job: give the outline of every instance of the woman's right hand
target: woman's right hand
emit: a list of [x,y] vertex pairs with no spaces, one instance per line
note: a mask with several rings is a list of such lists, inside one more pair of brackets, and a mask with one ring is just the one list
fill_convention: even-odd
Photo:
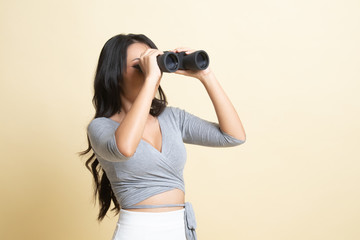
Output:
[[159,85],[161,77],[162,77],[162,73],[157,63],[157,56],[163,54],[163,52],[157,49],[150,49],[150,48],[143,52],[140,57],[139,64],[144,75],[145,79],[145,81],[150,81],[156,84],[157,85]]

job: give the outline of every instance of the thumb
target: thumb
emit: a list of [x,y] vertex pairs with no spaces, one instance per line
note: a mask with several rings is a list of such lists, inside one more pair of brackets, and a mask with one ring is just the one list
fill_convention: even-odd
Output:
[[189,75],[187,71],[183,70],[178,70],[174,72],[177,74],[185,75]]

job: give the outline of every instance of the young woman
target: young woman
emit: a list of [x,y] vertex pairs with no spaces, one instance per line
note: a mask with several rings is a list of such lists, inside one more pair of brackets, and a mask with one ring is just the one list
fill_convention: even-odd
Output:
[[[100,209],[98,220],[102,220],[106,214],[112,201],[115,207],[111,209],[119,213],[119,219],[112,240],[142,240],[146,239],[167,240],[175,240],[196,239],[196,224],[194,212],[190,203],[185,201],[185,191],[183,173],[186,160],[186,152],[184,143],[218,147],[226,147],[239,145],[245,142],[246,137],[242,124],[236,111],[210,68],[197,71],[179,70],[174,73],[192,77],[201,81],[209,95],[216,112],[218,123],[209,122],[178,108],[168,107],[165,95],[160,86],[162,74],[157,63],[157,56],[163,54],[148,37],[141,34],[119,34],[108,40],[101,51],[95,77],[93,103],[96,111],[95,116],[87,128],[89,148],[80,154],[84,155],[92,150],[93,154],[86,162],[87,168],[92,172],[95,183],[95,198],[98,194]],[[172,52],[185,52],[189,54],[194,51],[187,48],[176,48]]]

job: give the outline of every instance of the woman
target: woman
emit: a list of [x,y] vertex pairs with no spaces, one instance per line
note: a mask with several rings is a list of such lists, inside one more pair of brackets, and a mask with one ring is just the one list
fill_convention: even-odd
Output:
[[[112,240],[163,239],[182,240],[196,239],[196,224],[195,217],[191,204],[185,201],[185,192],[183,174],[186,158],[185,143],[223,147],[239,145],[245,142],[245,133],[241,122],[232,104],[221,87],[210,68],[197,71],[179,70],[174,73],[199,79],[206,89],[214,106],[220,124],[205,121],[179,108],[168,107],[165,95],[160,86],[162,74],[156,60],[157,56],[163,54],[146,35],[120,34],[108,40],[101,51],[95,76],[93,101],[96,111],[95,116],[87,128],[89,148],[80,154],[84,155],[92,150],[94,152],[85,164],[92,173],[95,183],[95,198],[98,194],[100,209],[98,220],[102,220],[106,214],[112,201],[115,207],[111,209],[119,213],[119,219]],[[172,51],[190,54],[193,50],[185,48],[177,48]]]

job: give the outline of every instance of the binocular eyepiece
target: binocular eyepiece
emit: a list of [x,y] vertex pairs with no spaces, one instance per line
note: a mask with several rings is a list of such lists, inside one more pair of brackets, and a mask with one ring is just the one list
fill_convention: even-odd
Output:
[[[175,52],[166,51],[161,55],[157,56],[157,62],[159,67],[162,72],[174,72],[178,70],[202,70],[206,69],[209,65],[209,58],[207,53],[203,50],[199,50],[187,55],[185,52],[173,53]],[[139,65],[136,65],[135,68],[140,69]]]

